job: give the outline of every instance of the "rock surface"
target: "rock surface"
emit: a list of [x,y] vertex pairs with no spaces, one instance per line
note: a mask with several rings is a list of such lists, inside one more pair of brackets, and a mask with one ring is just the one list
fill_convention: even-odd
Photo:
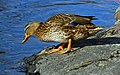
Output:
[[23,59],[26,66],[26,69],[27,75],[120,75],[120,39],[120,26],[119,17],[120,11],[119,13],[120,8],[119,6],[115,14],[116,21],[114,25],[108,29],[98,35],[94,38],[90,38],[73,44],[73,51],[66,54],[61,55],[56,53],[55,53],[48,55],[43,52],[50,49],[53,47],[46,48],[40,52],[29,57],[27,57]]

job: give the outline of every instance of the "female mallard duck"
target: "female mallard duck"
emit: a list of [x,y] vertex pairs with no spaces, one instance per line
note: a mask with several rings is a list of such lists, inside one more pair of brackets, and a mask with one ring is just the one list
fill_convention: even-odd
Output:
[[[53,49],[47,52],[50,53],[57,52],[64,49],[65,44],[68,43],[68,46],[66,51],[59,52],[60,54],[64,54],[67,53],[67,52],[72,50],[71,43],[73,41],[74,41],[86,38],[95,34],[104,28],[100,26],[95,26],[94,24],[90,23],[93,18],[93,16],[82,16],[70,14],[58,14],[56,15],[55,15],[50,18],[45,22],[44,23],[35,21],[36,22],[32,22],[27,25],[24,30],[25,30],[25,33],[24,38],[22,42],[22,43],[26,42],[29,37],[33,34],[35,34],[35,35],[39,40],[47,42],[61,42],[61,44],[57,49]],[[72,25],[71,26],[71,22],[72,24],[73,22],[78,24],[76,26]]]

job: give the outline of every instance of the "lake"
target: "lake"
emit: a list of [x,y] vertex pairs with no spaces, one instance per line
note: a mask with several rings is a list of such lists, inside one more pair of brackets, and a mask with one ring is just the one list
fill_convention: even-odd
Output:
[[59,43],[50,42],[52,43],[42,42],[40,41],[33,36],[24,44],[21,44],[24,34],[24,28],[29,22],[34,21],[39,21],[43,22],[48,18],[53,15],[61,13],[66,13],[77,14],[87,16],[97,16],[95,17],[99,19],[92,22],[97,25],[104,26],[105,26],[105,29],[108,28],[113,25],[115,21],[114,17],[114,13],[117,7],[118,7],[118,3],[117,0],[1,0],[0,3],[0,52],[4,52],[0,54],[0,75],[25,75],[25,73],[24,72],[20,72],[17,68],[19,65],[19,61],[20,61],[25,57],[31,56],[32,55],[38,52],[44,48],[44,47],[53,46],[51,45],[56,45]]

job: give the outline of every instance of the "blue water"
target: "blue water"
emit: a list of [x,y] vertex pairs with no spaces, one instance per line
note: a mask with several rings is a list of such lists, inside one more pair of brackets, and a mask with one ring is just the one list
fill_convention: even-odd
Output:
[[25,73],[24,72],[20,72],[15,68],[18,64],[17,63],[25,57],[29,56],[40,51],[41,50],[45,47],[55,45],[58,43],[50,43],[42,42],[37,39],[33,36],[24,44],[21,44],[22,38],[23,40],[24,30],[23,32],[24,27],[28,22],[33,21],[44,21],[49,17],[55,14],[62,13],[68,13],[84,15],[90,15],[95,16],[99,19],[95,21],[93,21],[94,24],[104,26],[107,28],[113,25],[115,21],[113,15],[115,11],[115,10],[118,6],[118,4],[112,0],[0,0],[0,51],[5,51],[5,53],[1,54],[0,55],[0,75],[25,75]]

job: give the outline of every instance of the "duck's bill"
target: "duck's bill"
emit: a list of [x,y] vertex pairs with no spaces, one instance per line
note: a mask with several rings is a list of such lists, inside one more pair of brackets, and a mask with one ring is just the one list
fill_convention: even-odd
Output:
[[25,34],[24,37],[23,41],[22,39],[22,44],[23,44],[27,41],[30,36],[29,36]]

